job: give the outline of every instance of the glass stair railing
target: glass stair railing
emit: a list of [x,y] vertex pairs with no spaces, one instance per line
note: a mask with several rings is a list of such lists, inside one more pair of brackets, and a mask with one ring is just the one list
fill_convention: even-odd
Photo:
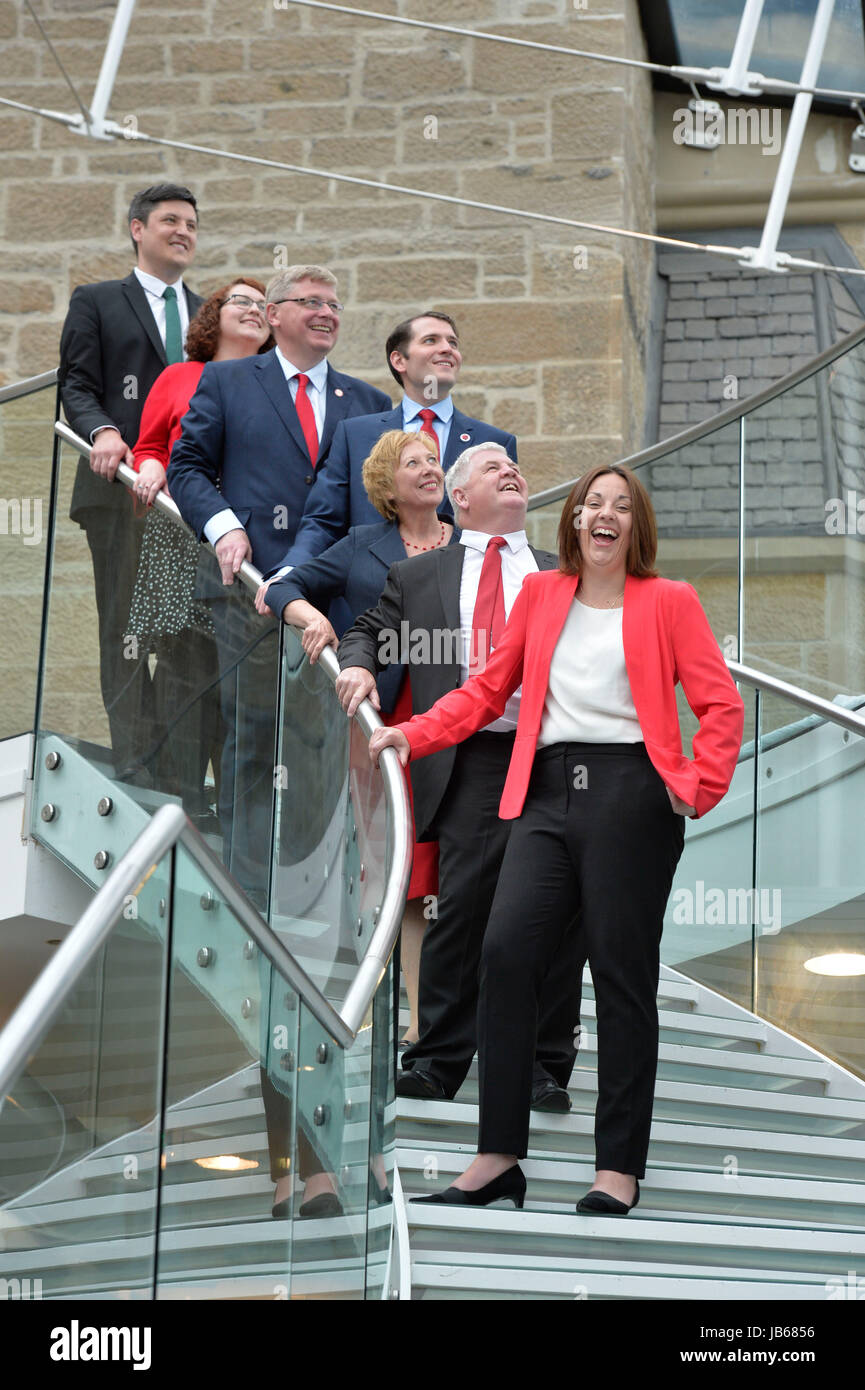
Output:
[[[688,580],[695,586],[725,655],[830,699],[865,692],[865,337],[865,328],[860,328],[772,386],[665,440],[618,461],[637,471],[653,499],[659,527],[658,569],[665,577]],[[554,550],[561,509],[575,479],[532,496],[529,503],[529,540]]]
[[[8,1279],[24,1278],[25,1250],[43,1251],[42,1297],[206,1297],[362,1296],[380,1296],[390,1245],[390,1181],[385,1162],[387,1085],[393,1062],[390,958],[399,925],[410,865],[410,821],[403,769],[388,755],[373,773],[365,744],[379,717],[367,705],[347,722],[332,691],[337,662],[330,651],[310,669],[295,633],[274,621],[227,666],[206,658],[186,672],[186,700],[164,737],[142,742],[138,766],[118,767],[102,691],[92,570],[84,534],[69,518],[72,485],[85,445],[65,430],[54,460],[30,809],[32,837],[89,884],[95,905],[118,866],[162,814],[187,815],[205,834],[154,861],[122,902],[116,927],[80,980],[30,1064],[16,1072],[0,1114],[0,1249]],[[242,711],[266,661],[279,694],[266,741],[252,721],[238,720],[236,749],[261,775],[244,808],[258,834],[240,891],[219,860],[231,858],[215,808],[220,761],[215,749],[208,770],[209,806],[176,776],[164,744],[189,745],[201,729],[201,708],[228,693]],[[276,1178],[322,1182],[340,1204],[335,1220],[303,1214],[295,1267],[285,1252],[303,1197],[291,1198],[285,1220],[270,1217]],[[220,597],[229,622],[248,625],[260,576],[246,565],[240,583]],[[203,583],[213,582],[213,556],[200,548]],[[266,933],[264,954],[249,921]],[[267,928],[252,905],[271,914]],[[131,665],[144,656],[130,643]],[[100,1249],[86,1252],[88,1231]]]
[[[38,1281],[39,1299],[382,1297],[390,1241],[392,1118],[385,1122],[394,1048],[389,971],[359,1030],[351,1030],[242,895],[178,807],[162,807],[121,858],[82,918],[0,1036],[0,1186],[0,1279]],[[341,1209],[326,1219],[305,1218],[300,1190],[286,1198],[284,1216],[272,1218],[274,1165],[287,1177],[329,1175]],[[214,990],[205,970],[191,971],[188,962],[194,948],[223,954],[242,984],[238,1007]],[[201,946],[202,899],[209,919],[221,918],[219,947]]]
[[52,468],[52,431],[57,409],[57,372],[52,371],[0,389],[0,459],[2,463],[0,498],[0,591],[3,595],[0,632],[3,656],[0,678],[0,740],[31,733],[37,682],[50,511]]

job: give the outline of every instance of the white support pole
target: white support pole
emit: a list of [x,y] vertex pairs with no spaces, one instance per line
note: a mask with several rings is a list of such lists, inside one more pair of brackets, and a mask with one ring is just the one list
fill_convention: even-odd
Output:
[[90,109],[91,121],[88,133],[97,138],[111,138],[105,133],[104,121],[113,90],[113,86],[135,6],[136,0],[118,0],[116,11],[107,43],[96,87]]
[[[781,268],[777,254],[777,243],[783,224],[793,178],[812,102],[811,93],[799,92],[795,97],[782,153],[780,159],[760,244],[743,263],[751,267],[776,271]],[[802,69],[800,81],[803,86],[815,86],[833,14],[835,0],[819,0],[818,7]]]
[[723,91],[731,95],[759,95],[762,88],[751,81],[758,75],[749,73],[749,66],[758,28],[762,15],[764,0],[746,0],[729,66],[715,79],[706,83],[709,89]]

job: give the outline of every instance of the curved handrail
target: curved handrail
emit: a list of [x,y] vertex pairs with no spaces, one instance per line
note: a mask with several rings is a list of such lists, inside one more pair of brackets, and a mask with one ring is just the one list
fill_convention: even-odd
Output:
[[[398,935],[411,871],[412,825],[405,774],[396,751],[387,748],[379,759],[394,837],[379,917],[353,980],[347,992],[338,1016],[353,1038],[359,1032],[383,975]],[[363,700],[354,717],[367,740],[374,730],[383,726],[380,717],[368,700]],[[61,421],[56,421],[55,433],[85,457],[89,457],[91,446]],[[192,536],[174,501],[160,492],[155,499],[155,507]],[[254,594],[263,581],[263,575],[246,560],[238,571],[241,582]],[[333,648],[325,648],[318,663],[333,683],[341,672]],[[139,476],[127,464],[120,464],[116,477],[130,490]],[[275,934],[272,939],[280,949],[284,950]],[[248,907],[246,898],[241,894],[241,900]],[[208,542],[201,542],[214,553]]]
[[776,694],[832,723],[865,737],[865,717],[845,708],[777,678],[728,659],[726,663],[733,679],[768,693]]
[[[865,341],[865,325],[848,334],[801,366],[760,391],[675,434],[655,444],[617,460],[617,464],[635,469],[656,461],[685,446],[697,442],[727,425],[741,419],[794,387]],[[557,484],[530,497],[527,508],[531,511],[563,499],[567,496],[576,481],[576,477],[565,483]]]
[[251,905],[177,804],[160,807],[121,858],[66,939],[30,988],[0,1034],[0,1096],[5,1094],[38,1046],[97,952],[106,942],[129,900],[157,862],[179,842],[209,877],[246,932],[327,1031],[341,1046],[348,1047],[356,1036]]
[[44,373],[0,387],[0,404],[18,399],[46,388],[56,383],[58,378],[57,368]]

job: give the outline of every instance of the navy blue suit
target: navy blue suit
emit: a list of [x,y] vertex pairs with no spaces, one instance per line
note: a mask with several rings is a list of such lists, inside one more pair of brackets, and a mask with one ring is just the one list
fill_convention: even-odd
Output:
[[[207,364],[183,422],[182,432],[171,453],[167,485],[185,520],[201,538],[206,522],[228,506],[234,511],[250,538],[253,564],[265,574],[276,567],[293,539],[315,476],[289,386],[274,350],[259,356]],[[358,379],[341,374],[328,366],[325,417],[316,467],[323,467],[337,428],[345,418],[387,408],[390,402],[383,392]]]
[[[398,522],[380,522],[376,525],[363,525],[351,528],[348,534],[315,559],[308,560],[271,585],[267,592],[267,604],[279,618],[288,602],[304,599],[324,612],[334,598],[344,598],[353,621],[379,602],[391,565],[406,559],[406,550],[399,533]],[[390,713],[396,705],[405,670],[401,664],[395,663],[386,667],[376,678],[382,713]],[[448,544],[458,543],[459,532],[455,530]]]
[[[362,480],[362,465],[380,436],[388,430],[403,428],[402,405],[395,408],[344,420],[335,431],[326,465],[321,469],[307,500],[298,532],[278,565],[298,565],[321,553],[347,533],[351,527],[373,523],[379,515],[368,499]],[[517,458],[514,436],[464,414],[454,407],[443,464],[445,473],[464,449],[487,441],[502,445],[515,462]],[[442,511],[453,518],[446,500]]]
[[[184,518],[200,538],[209,519],[230,506],[249,536],[253,564],[264,572],[274,569],[293,537],[315,476],[290,390],[275,350],[259,356],[206,364],[170,459],[168,472],[169,488]],[[212,559],[205,556],[197,577],[197,593],[209,599],[217,640],[221,677],[220,692],[227,733],[223,749],[219,812],[224,836],[223,858],[242,886],[263,907],[268,891],[274,767],[276,759],[276,709],[278,678],[278,628],[271,618],[258,616],[247,593],[222,585]],[[325,418],[317,464],[325,460],[337,425],[346,415],[366,413],[389,403],[382,391],[328,367]]]

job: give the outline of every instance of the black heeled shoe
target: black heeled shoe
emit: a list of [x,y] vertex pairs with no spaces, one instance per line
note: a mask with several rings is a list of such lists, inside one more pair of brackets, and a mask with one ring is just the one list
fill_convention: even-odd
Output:
[[481,1188],[473,1191],[462,1190],[452,1186],[439,1192],[410,1199],[414,1202],[474,1207],[484,1207],[498,1200],[505,1199],[512,1199],[516,1209],[522,1209],[526,1192],[526,1178],[518,1164],[506,1170],[496,1178]]
[[630,1205],[624,1203],[601,1191],[591,1191],[576,1204],[576,1210],[578,1214],[622,1217],[627,1215],[639,1202],[640,1193],[639,1180],[636,1180],[636,1194],[633,1201]]

